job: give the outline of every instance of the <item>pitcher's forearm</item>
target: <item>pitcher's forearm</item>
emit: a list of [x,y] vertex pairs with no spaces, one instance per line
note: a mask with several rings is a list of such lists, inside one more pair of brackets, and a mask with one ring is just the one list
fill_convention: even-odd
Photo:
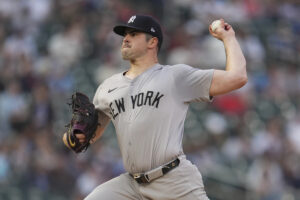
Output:
[[103,134],[105,130],[105,127],[98,126],[98,127],[95,133],[95,137],[94,138],[90,140],[91,145],[92,144],[100,138],[101,138],[101,137]]
[[225,48],[226,54],[226,70],[238,75],[239,76],[247,77],[246,66],[246,61],[239,44],[236,38],[234,37],[228,37],[223,40]]
[[214,37],[222,41],[224,45],[226,54],[226,70],[214,70],[212,82],[210,89],[210,96],[214,96],[224,94],[240,88],[244,86],[248,81],[246,69],[246,61],[239,44],[235,36],[235,33],[231,25],[227,23],[222,19],[220,19],[219,26],[214,32],[211,25],[209,27],[210,34]]
[[95,133],[95,137],[90,141],[91,144],[98,140],[100,137],[101,139],[101,137],[105,131],[105,130],[108,125],[110,121],[108,118],[101,118],[100,120],[100,124],[97,129]]

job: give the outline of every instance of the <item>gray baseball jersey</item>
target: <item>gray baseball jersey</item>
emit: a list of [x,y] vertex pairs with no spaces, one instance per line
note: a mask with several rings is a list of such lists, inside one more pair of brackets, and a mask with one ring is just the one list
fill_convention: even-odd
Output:
[[188,108],[189,103],[195,101],[210,101],[209,91],[213,75],[213,70],[203,70],[195,68],[182,64],[172,66],[156,64],[135,78],[130,80],[122,73],[117,74],[105,80],[97,89],[93,102],[97,109],[101,110],[111,119],[116,131],[125,169],[130,173],[138,173],[147,171],[166,163],[178,156],[183,154],[182,145],[182,140],[184,128],[184,122]]

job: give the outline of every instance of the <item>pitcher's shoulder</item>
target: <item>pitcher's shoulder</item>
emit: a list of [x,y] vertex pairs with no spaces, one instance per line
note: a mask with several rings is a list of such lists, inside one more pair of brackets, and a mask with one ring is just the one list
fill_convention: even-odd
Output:
[[109,84],[114,83],[117,81],[120,81],[122,76],[123,72],[122,73],[118,73],[111,76],[105,79],[101,84],[101,85],[105,85]]
[[179,71],[179,72],[184,70],[189,69],[192,67],[186,64],[175,64],[173,65],[165,65],[164,64],[163,69],[170,72],[175,72]]

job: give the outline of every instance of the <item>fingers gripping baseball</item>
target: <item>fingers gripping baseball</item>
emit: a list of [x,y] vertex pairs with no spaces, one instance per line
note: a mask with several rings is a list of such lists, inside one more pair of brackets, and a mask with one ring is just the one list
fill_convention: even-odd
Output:
[[224,21],[224,19],[219,19],[221,20],[216,20],[210,25],[209,26],[209,31],[212,36],[218,39],[223,41],[225,39],[230,37],[234,37],[235,35],[235,33],[231,25]]

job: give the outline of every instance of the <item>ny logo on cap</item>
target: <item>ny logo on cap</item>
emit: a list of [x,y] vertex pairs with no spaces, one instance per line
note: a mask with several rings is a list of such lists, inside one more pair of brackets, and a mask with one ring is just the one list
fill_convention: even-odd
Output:
[[134,16],[131,17],[128,21],[128,23],[133,23],[136,18],[135,14]]
[[151,32],[155,32],[155,30],[152,26],[151,28]]

